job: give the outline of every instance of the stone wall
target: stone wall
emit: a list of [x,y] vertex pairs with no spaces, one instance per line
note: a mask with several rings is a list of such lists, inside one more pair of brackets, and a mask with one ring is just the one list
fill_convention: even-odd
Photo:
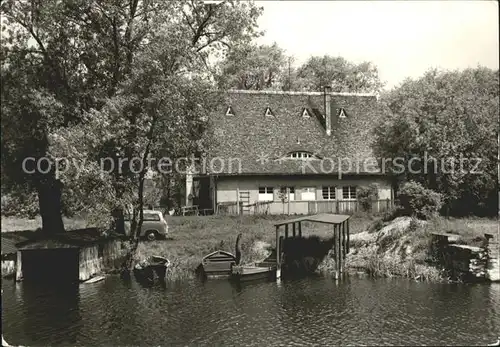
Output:
[[500,281],[500,272],[498,250],[498,243],[491,239],[493,235],[485,234],[486,241],[482,247],[476,247],[467,245],[455,244],[458,235],[450,234],[440,234],[436,233],[432,235],[432,253],[435,262],[445,268],[449,272],[451,279],[459,279],[465,281]]

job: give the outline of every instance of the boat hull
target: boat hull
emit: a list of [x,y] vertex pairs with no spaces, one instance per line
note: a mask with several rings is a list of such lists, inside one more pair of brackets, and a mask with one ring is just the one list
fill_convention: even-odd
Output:
[[276,268],[272,267],[264,267],[242,266],[234,266],[232,270],[231,279],[240,282],[247,282],[261,280],[272,280],[276,278]]
[[208,255],[204,257],[201,264],[205,275],[208,279],[218,279],[229,278],[231,275],[231,269],[234,264],[236,260],[234,256],[230,253],[223,251],[219,250]]
[[138,282],[145,283],[154,283],[156,279],[161,282],[165,281],[168,267],[170,262],[165,258],[152,256],[150,262],[145,264],[138,264],[133,270],[134,276]]

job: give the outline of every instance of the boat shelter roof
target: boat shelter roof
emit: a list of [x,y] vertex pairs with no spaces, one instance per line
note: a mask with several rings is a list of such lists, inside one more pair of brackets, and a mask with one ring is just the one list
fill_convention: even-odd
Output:
[[320,223],[336,225],[344,222],[350,218],[350,215],[331,214],[327,213],[322,213],[324,214],[319,214],[308,216],[301,217],[288,220],[277,223],[275,223],[275,226],[278,227],[283,225],[306,221]]

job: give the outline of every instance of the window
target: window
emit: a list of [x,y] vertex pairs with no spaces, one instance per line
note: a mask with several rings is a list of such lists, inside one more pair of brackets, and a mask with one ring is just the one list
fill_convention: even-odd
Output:
[[288,198],[287,192],[287,188],[289,188],[289,193],[290,201],[294,201],[295,199],[295,191],[294,187],[281,187],[280,192],[283,194],[285,194],[285,197]]
[[342,190],[343,192],[343,199],[346,200],[356,200],[356,187],[354,186],[344,186]]
[[316,191],[314,187],[306,187],[302,188],[301,200],[316,200]]
[[293,152],[288,154],[288,158],[295,159],[308,159],[315,158],[311,153],[307,152]]
[[274,199],[273,191],[273,187],[259,187],[259,191],[258,200],[261,201],[273,201]]
[[148,213],[144,213],[143,216],[143,220],[146,221],[160,221],[160,217],[159,214]]
[[[144,213],[143,216],[143,221],[160,221],[160,216],[159,214],[151,213]],[[131,221],[131,217],[129,214],[125,214],[124,217],[124,221],[130,222]],[[137,223],[139,220],[140,216],[141,215],[137,214],[136,219]]]
[[271,107],[267,107],[265,112],[265,116],[274,116],[274,114],[270,108]]
[[346,116],[344,108],[340,108],[339,113],[339,118],[346,118]]
[[324,186],[322,189],[322,195],[324,200],[335,200],[336,198],[335,187],[333,186]]
[[231,106],[229,106],[226,111],[225,115],[228,116],[234,116],[234,112]]

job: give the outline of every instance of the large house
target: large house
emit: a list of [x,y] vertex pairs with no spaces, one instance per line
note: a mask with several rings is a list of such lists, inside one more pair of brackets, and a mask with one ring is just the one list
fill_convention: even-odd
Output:
[[215,144],[199,169],[186,179],[187,204],[196,204],[203,208],[213,208],[219,211],[233,208],[234,213],[283,213],[298,214],[322,212],[338,212],[357,209],[356,197],[359,187],[376,183],[378,187],[378,201],[374,201],[377,210],[387,209],[393,199],[393,189],[388,176],[383,173],[371,149],[374,127],[386,113],[375,94],[332,93],[328,87],[322,92],[246,91],[236,90],[228,91],[224,101],[209,118],[215,133]]

